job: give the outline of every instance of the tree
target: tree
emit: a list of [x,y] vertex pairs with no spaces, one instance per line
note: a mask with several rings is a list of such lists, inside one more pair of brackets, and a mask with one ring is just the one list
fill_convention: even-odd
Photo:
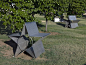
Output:
[[42,15],[43,13],[46,19],[46,30],[47,32],[47,28],[48,20],[54,20],[54,17],[60,15],[64,14],[63,13],[68,11],[69,1],[70,0],[32,0],[34,3],[36,10],[39,10],[37,11],[41,12]]
[[55,3],[56,1],[55,5],[56,3],[55,7],[57,8],[54,8],[58,10],[57,14],[58,13],[60,15],[64,14],[63,13],[68,11],[69,1],[70,0],[56,0]]
[[46,19],[46,32],[47,30],[47,26],[48,20],[52,19],[54,17],[54,13],[55,15],[57,10],[54,9],[55,5],[55,2],[52,0],[33,0],[33,1],[36,5],[35,6],[37,10],[43,14],[44,14],[44,15]]
[[81,17],[84,12],[84,11],[86,8],[86,1],[84,0],[71,0],[69,3],[68,11],[68,15],[78,15],[76,16]]
[[1,1],[0,8],[0,17],[2,18],[3,24],[4,24],[6,28],[7,28],[9,25],[12,30],[12,32],[15,32],[20,30],[20,32],[22,28],[24,23],[26,22],[30,22],[34,20],[35,19],[32,14],[34,10],[34,6],[32,1],[30,0],[1,0],[0,3]]
[[26,22],[30,22],[36,20],[34,16],[35,14],[41,12],[43,15],[44,13],[44,15],[46,19],[46,30],[47,32],[47,28],[48,20],[52,20],[56,15],[61,15],[65,12],[67,12],[69,16],[70,15],[75,15],[79,16],[83,14],[81,13],[85,12],[83,11],[86,10],[86,1],[84,0],[0,0],[1,4],[0,5],[0,18],[2,18],[3,23],[6,27],[6,29],[9,25],[10,27],[13,31],[14,33],[14,31],[18,31],[22,29],[24,23]]
[[[69,15],[75,15],[79,17],[81,17],[84,12],[85,9],[86,11],[86,0],[58,0],[58,2],[59,6],[57,7],[58,11],[59,16],[60,15],[65,12]],[[55,6],[57,6],[56,4]]]

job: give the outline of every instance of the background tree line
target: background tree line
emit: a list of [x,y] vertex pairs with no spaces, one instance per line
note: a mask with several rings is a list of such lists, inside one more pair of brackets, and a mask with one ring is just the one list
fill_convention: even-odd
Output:
[[79,17],[81,17],[84,12],[85,9],[86,11],[86,1],[84,0],[0,0],[0,21],[3,21],[3,23],[5,26],[5,28],[8,28],[9,25],[10,29],[12,29],[13,32],[20,31],[21,31],[22,28],[24,23],[27,22],[35,21],[38,22],[38,20],[33,16],[36,14],[40,14],[38,13],[44,14],[44,15],[46,19],[46,32],[47,30],[47,26],[48,20],[54,20],[52,19],[56,16],[62,15],[65,11],[68,15],[75,15]]

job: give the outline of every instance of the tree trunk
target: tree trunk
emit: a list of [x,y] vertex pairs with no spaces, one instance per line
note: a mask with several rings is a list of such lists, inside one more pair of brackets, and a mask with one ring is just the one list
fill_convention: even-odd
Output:
[[34,12],[32,12],[32,15],[34,19]]
[[46,17],[46,19],[46,33],[47,31],[47,25],[48,21]]

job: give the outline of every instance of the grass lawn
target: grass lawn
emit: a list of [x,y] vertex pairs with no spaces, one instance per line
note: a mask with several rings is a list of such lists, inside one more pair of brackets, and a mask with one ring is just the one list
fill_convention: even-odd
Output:
[[[30,57],[28,56],[27,56],[28,58],[26,59],[22,59],[22,55],[21,57],[15,57],[17,58],[12,57],[13,55],[14,54],[10,54],[11,53],[6,50],[13,51],[10,47],[10,46],[5,45],[5,43],[3,43],[2,47],[0,44],[0,65],[86,65],[86,45],[85,47],[86,43],[86,19],[81,18],[77,18],[81,21],[78,23],[79,25],[80,26],[74,29],[66,28],[62,26],[63,25],[65,24],[61,23],[59,24],[63,24],[61,25],[60,25],[57,23],[50,21],[48,21],[48,32],[52,33],[51,34],[45,38],[43,40],[43,44],[45,49],[45,53],[41,54],[40,57],[39,57],[35,59],[34,58],[28,59]],[[45,22],[40,23],[44,26],[40,27],[39,26],[39,31],[44,32],[45,30]],[[11,40],[5,35],[0,35],[0,39],[5,40],[3,41],[2,42],[6,41],[7,40]],[[45,19],[41,17],[43,17],[44,16],[39,16],[38,14],[38,18],[36,14],[36,16],[37,18],[45,21]],[[6,53],[10,53],[8,54],[10,55],[6,55]],[[3,52],[5,53],[2,53]]]

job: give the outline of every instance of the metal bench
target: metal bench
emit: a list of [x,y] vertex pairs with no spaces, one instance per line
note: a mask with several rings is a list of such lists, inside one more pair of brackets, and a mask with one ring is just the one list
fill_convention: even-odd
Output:
[[75,15],[69,15],[68,18],[68,25],[70,28],[74,28],[78,27],[78,22],[81,20],[77,20]]
[[[32,57],[36,58],[41,55],[41,54],[44,53],[45,50],[44,50],[44,48],[42,43],[42,40],[45,36],[49,35],[50,33],[39,33],[39,31],[38,31],[38,27],[37,27],[36,22],[27,22],[24,25],[23,29],[23,28],[21,33],[14,33],[14,34],[8,35],[17,45],[16,51],[14,55],[14,57],[16,56],[22,52],[25,51],[30,54]],[[33,44],[33,38],[32,37],[41,37],[40,39]],[[30,46],[30,47],[28,46],[28,43],[30,43],[30,39],[31,39],[32,42],[32,46]],[[29,37],[30,39],[28,39],[27,37],[25,37],[26,34],[28,34]],[[28,48],[29,47],[29,48]]]
[[[32,46],[25,51],[28,52],[32,57],[37,58],[39,55],[40,57],[40,53],[41,55],[44,51],[44,48],[42,43],[42,39],[46,36],[50,34],[51,33],[39,33],[38,28],[36,22],[26,22],[24,25],[21,35],[24,35],[28,33],[28,35],[32,41]],[[42,37],[40,39],[33,44],[33,37]]]

